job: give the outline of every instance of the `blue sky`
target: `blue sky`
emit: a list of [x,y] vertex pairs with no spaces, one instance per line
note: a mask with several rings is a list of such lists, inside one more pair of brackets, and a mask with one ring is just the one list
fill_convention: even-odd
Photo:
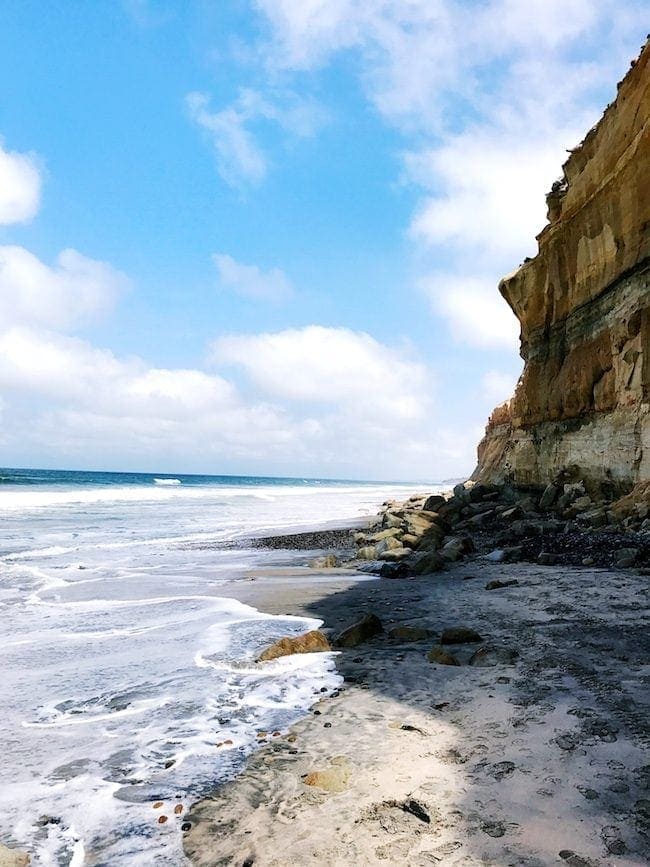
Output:
[[496,290],[497,279],[535,251],[534,235],[544,224],[544,193],[559,174],[565,154],[596,120],[644,39],[650,4],[601,0],[549,0],[535,8],[520,0],[218,0],[104,0],[88,4],[7,0],[0,11],[0,387],[2,461],[5,465],[418,479],[459,476],[472,470],[476,443],[491,407],[510,395],[520,369],[514,320]]

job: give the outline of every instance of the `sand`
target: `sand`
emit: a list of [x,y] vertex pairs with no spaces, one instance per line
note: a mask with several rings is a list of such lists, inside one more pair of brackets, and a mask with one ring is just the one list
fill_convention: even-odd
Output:
[[[339,695],[322,700],[311,715],[253,756],[244,774],[192,808],[184,851],[195,865],[255,865],[269,867],[284,865],[526,865],[643,865],[649,863],[648,727],[647,578],[636,572],[498,564],[475,560],[426,578],[356,582],[352,573],[294,568],[257,574],[238,584],[232,595],[271,613],[309,614],[336,630],[372,610],[388,629],[405,624],[429,628],[434,637],[415,643],[398,643],[385,633],[336,657],[345,682]],[[472,667],[466,662],[479,645],[449,646],[461,666],[432,665],[426,657],[445,627],[473,627],[497,653],[489,657],[493,667]],[[488,581],[516,579],[518,585],[487,591]]]

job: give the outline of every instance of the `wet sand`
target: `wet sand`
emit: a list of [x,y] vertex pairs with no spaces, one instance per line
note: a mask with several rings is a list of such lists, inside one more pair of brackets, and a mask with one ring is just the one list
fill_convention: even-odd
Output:
[[[324,699],[307,718],[257,753],[241,776],[195,806],[188,817],[193,826],[185,836],[185,851],[195,865],[256,865],[270,867],[289,865],[514,865],[518,867],[620,865],[648,864],[650,820],[648,745],[648,685],[647,578],[638,571],[494,564],[477,558],[427,578],[357,581],[354,573],[300,568],[259,571],[233,588],[232,595],[271,613],[304,614],[321,618],[326,628],[337,630],[370,611],[379,616],[386,631],[370,641],[336,655],[345,683],[339,695]],[[462,665],[437,665],[427,661],[427,651],[438,642],[443,628],[470,626],[485,640],[480,644],[446,647]],[[391,639],[387,631],[399,625],[426,627],[432,637],[410,644]],[[491,647],[483,667],[466,664],[479,646]],[[520,582],[497,590],[484,589],[494,579]]]

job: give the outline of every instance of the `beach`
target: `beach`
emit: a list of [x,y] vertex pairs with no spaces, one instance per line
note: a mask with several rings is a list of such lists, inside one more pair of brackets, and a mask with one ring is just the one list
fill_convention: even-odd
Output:
[[[647,577],[642,570],[540,566],[529,563],[498,564],[479,558],[456,564],[439,574],[416,578],[379,579],[360,584],[335,570],[314,576],[307,568],[256,573],[254,581],[238,585],[237,598],[249,603],[251,593],[262,611],[318,618],[334,632],[371,612],[379,618],[385,631],[358,646],[337,651],[336,665],[345,682],[334,695],[319,702],[305,719],[281,733],[261,733],[262,747],[239,777],[194,805],[187,817],[192,827],[184,836],[185,853],[195,865],[398,865],[570,865],[574,867],[647,864],[649,820],[647,745]],[[478,631],[482,641],[448,647],[461,665],[437,665],[426,658],[444,629],[463,626]],[[391,630],[403,625],[428,632],[402,632],[402,638],[391,637]],[[519,582],[487,591],[489,581]],[[484,648],[476,665],[467,664],[478,647]]]

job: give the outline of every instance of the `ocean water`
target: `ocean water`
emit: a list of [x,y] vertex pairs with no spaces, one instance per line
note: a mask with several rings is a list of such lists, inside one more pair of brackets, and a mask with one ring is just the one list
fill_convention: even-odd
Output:
[[31,851],[34,865],[182,866],[181,823],[190,803],[239,771],[257,743],[257,731],[284,730],[305,714],[316,698],[340,685],[332,653],[288,657],[260,666],[253,664],[258,650],[278,637],[318,627],[319,620],[267,614],[227,596],[251,567],[304,561],[305,552],[269,551],[247,547],[245,539],[260,533],[313,527],[373,514],[384,499],[411,495],[416,486],[310,480],[13,470],[0,470],[0,615],[3,663],[0,693],[0,738],[3,745],[3,781],[0,787],[0,841]]

